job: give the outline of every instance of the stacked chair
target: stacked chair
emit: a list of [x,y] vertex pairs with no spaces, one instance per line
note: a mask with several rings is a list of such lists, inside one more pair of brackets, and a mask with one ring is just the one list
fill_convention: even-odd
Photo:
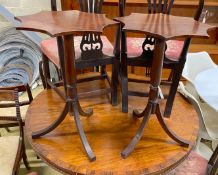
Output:
[[[16,88],[17,87],[13,88],[12,87],[8,88],[1,88],[0,91],[0,102],[1,100],[0,106],[1,108],[14,107],[16,111],[14,116],[0,116],[0,126],[1,128],[19,126],[19,135],[17,136],[4,136],[0,137],[0,169],[1,175],[14,175],[18,174],[19,169],[21,160],[23,158],[24,165],[25,165],[28,170],[29,168],[27,157],[25,152],[24,137],[23,124],[24,124],[21,117],[20,109],[20,105],[26,103],[19,102],[18,97],[18,92],[25,89],[22,89],[28,86],[19,86]],[[30,95],[31,97],[31,93],[27,95]]]
[[[200,98],[195,88],[194,82],[197,75],[201,72],[205,70],[213,68],[217,68],[217,66],[213,61],[210,56],[207,52],[199,52],[197,53],[189,53],[187,56],[187,60],[184,67],[182,74],[183,77],[187,80],[185,84],[185,86],[181,81],[180,83],[180,87],[179,91],[186,97],[192,97],[195,101],[195,105],[199,115],[200,121],[200,127],[199,138],[197,143],[199,143],[201,138],[207,139],[212,141],[212,146],[214,151],[218,143],[218,135],[217,131],[218,129],[217,125],[213,125],[218,121],[217,116],[218,112],[217,112]],[[203,108],[201,109],[200,105],[206,107],[204,113],[202,110]]]
[[[27,94],[27,99],[24,100],[19,102],[19,107],[29,105],[31,103],[33,99],[32,94],[30,88],[28,84],[22,84],[24,85],[20,85],[8,87],[2,87],[1,86],[0,91],[15,90],[15,89],[19,92],[17,93],[22,93],[26,92]],[[19,126],[18,122],[16,121],[0,120],[0,128],[4,128],[8,131],[11,131],[7,128],[11,127],[14,127]],[[12,110],[9,110],[13,112],[12,109],[14,109],[16,107],[16,103],[14,102],[7,101],[7,99],[6,99],[0,103],[0,108],[8,108]],[[21,115],[22,119],[22,125],[24,125],[24,120],[25,115]]]

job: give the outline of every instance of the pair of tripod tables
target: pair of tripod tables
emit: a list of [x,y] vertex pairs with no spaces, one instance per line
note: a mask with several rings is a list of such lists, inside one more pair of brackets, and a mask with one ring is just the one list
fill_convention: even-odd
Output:
[[[96,97],[80,99],[82,106],[93,107],[95,113],[83,111],[78,100],[77,87],[81,91],[89,87],[100,87],[102,82],[91,82],[95,85],[76,85],[77,79],[75,65],[73,39],[74,34],[82,34],[86,32],[92,32],[101,33],[106,26],[115,25],[119,23],[108,19],[102,14],[92,14],[74,10],[54,12],[44,11],[36,14],[17,18],[22,24],[16,29],[23,30],[37,31],[49,34],[53,37],[62,36],[64,43],[64,56],[63,65],[65,70],[64,85],[64,90],[67,98],[64,100],[53,90],[45,90],[33,101],[28,110],[26,118],[26,130],[29,140],[37,154],[46,162],[53,167],[62,172],[68,174],[130,174],[139,174],[160,173],[171,169],[179,164],[189,153],[195,142],[197,135],[198,125],[196,113],[186,102],[180,98],[175,103],[175,111],[169,120],[167,125],[161,113],[160,108],[161,103],[158,98],[159,94],[159,88],[166,40],[178,37],[208,37],[207,31],[211,26],[199,23],[190,18],[172,16],[161,14],[140,14],[134,13],[129,16],[114,19],[124,25],[123,31],[142,32],[156,38],[154,58],[152,67],[151,82],[148,101],[146,108],[144,100],[135,99],[136,97],[130,97],[130,111],[137,107],[144,109],[142,113],[136,112],[134,114],[135,118],[132,118],[130,114],[121,113],[119,107],[112,107],[106,97]],[[91,118],[81,117],[78,115],[90,116],[92,114]],[[175,130],[182,138],[178,137],[172,130]],[[158,120],[152,116],[152,113],[156,115]],[[142,117],[144,120],[134,119]]]

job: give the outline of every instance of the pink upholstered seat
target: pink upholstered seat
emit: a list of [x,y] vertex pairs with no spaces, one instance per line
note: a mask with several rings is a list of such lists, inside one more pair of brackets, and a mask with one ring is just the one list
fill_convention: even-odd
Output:
[[184,162],[175,169],[168,174],[170,175],[205,175],[206,173],[208,162],[208,161],[198,154],[192,151],[188,157]]
[[[174,61],[178,61],[180,54],[181,54],[184,43],[183,41],[175,40],[170,40],[168,41],[167,42],[167,49],[165,53],[166,57],[171,60]],[[144,38],[138,38],[128,37],[127,39],[128,57],[136,57],[141,55],[142,51],[142,43],[144,42]]]
[[[52,39],[47,39],[42,41],[40,45],[42,52],[59,68],[60,68],[58,52],[58,50],[56,38],[50,38]],[[108,40],[106,36],[101,36],[101,37],[103,44],[103,52],[104,54],[109,56],[113,56],[113,47],[109,40]],[[80,36],[75,36],[74,38],[75,56],[76,59],[80,58],[81,53],[80,46],[81,41],[82,37]]]

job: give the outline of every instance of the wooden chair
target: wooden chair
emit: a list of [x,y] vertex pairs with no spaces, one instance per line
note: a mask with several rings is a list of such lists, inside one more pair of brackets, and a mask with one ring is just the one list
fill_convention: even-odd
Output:
[[[24,139],[23,124],[21,117],[20,110],[20,106],[18,98],[18,89],[14,89],[16,90],[0,90],[0,101],[6,101],[13,102],[15,106],[16,110],[16,116],[10,116],[4,117],[6,116],[0,116],[0,121],[11,122],[16,123],[19,127],[19,136],[6,136],[0,137],[0,156],[1,154],[0,161],[0,167],[1,175],[14,175],[18,174],[21,158],[23,158],[23,161],[27,169],[29,169],[27,158],[25,151]],[[5,127],[5,123],[1,124],[0,122],[0,127]]]
[[198,154],[193,151],[191,151],[191,152],[186,160],[174,170],[168,173],[170,175],[189,175],[193,174],[200,175],[217,175],[218,165],[218,146],[217,146],[209,161],[208,161],[204,158]]
[[[148,75],[150,74],[150,70],[152,63],[153,52],[154,50],[155,38],[151,37],[148,35],[143,38],[133,38],[127,37],[122,41],[121,41],[124,51],[121,55],[121,73],[122,95],[122,111],[127,113],[128,109],[128,95],[137,96],[146,96],[149,94],[136,91],[128,90],[128,81],[130,82],[145,83],[149,83],[149,81],[140,80],[132,79],[128,79],[128,73],[127,66],[133,66],[146,67],[146,74]],[[166,42],[166,49],[164,61],[163,68],[172,70],[171,75],[167,81],[162,81],[161,84],[164,85],[170,85],[169,95],[164,97],[167,98],[166,106],[165,107],[164,116],[170,116],[176,92],[185,62],[189,46],[191,42],[191,38],[189,38],[184,41],[174,40],[170,40]],[[147,0],[148,8],[148,13],[163,13],[169,15],[174,2],[174,0],[158,0],[160,1],[152,0]],[[199,0],[199,5],[196,13],[194,19],[199,20],[204,4],[204,0]],[[125,13],[125,8],[126,0],[120,0],[120,14],[122,17]],[[121,35],[125,35],[124,33]]]
[[[0,87],[0,91],[15,90],[16,88],[18,92],[27,92],[27,94],[28,98],[20,102],[19,101],[19,106],[23,106],[28,105],[32,102],[33,99],[32,94],[30,88],[28,84],[24,84],[24,85],[13,86],[9,87]],[[16,121],[0,120],[0,128],[6,128],[7,131],[11,131],[7,128],[12,127],[19,126],[18,122]],[[5,100],[7,101],[1,101],[0,106],[0,108],[10,108],[12,113],[14,112],[13,110],[15,109],[16,105],[15,101],[8,101],[6,98]],[[22,119],[22,123],[24,126],[24,118],[25,114],[21,115]],[[6,115],[5,117],[7,117]]]
[[[100,36],[100,34],[92,33],[87,33],[82,36],[75,36],[74,39],[75,53],[76,65],[76,69],[79,70],[90,67],[95,67],[102,66],[100,73],[96,76],[77,80],[78,84],[80,82],[90,81],[100,79],[106,79],[108,82],[110,87],[105,89],[101,89],[90,92],[87,92],[83,94],[79,94],[79,96],[89,96],[87,95],[95,96],[95,95],[111,93],[111,101],[112,105],[117,105],[117,86],[118,70],[119,62],[117,52],[109,41],[106,36]],[[48,88],[52,87],[58,92],[56,87],[62,83],[53,84],[50,80],[49,61],[53,63],[58,71],[59,71],[63,64],[63,42],[61,36],[56,38],[48,39],[41,42],[41,49],[43,53],[43,62],[40,63],[40,68],[41,76],[44,86],[44,87]],[[97,13],[101,13],[102,5],[104,0],[94,0],[90,1],[84,0],[79,0],[80,10],[84,12]],[[106,72],[105,65],[112,64],[112,78],[110,79]],[[53,11],[57,10],[56,0],[51,0],[51,7]],[[63,10],[71,8],[72,6],[68,7],[64,5]],[[62,79],[62,74],[60,72],[60,79]]]

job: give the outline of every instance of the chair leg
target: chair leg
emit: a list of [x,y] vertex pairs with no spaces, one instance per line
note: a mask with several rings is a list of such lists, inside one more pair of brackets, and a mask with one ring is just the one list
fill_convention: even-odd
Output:
[[116,57],[113,61],[112,68],[112,76],[111,80],[112,78],[111,85],[111,91],[112,89],[111,94],[111,102],[113,106],[117,105],[118,104],[117,93],[118,77],[118,75],[119,61]]
[[172,84],[170,88],[169,93],[166,104],[164,112],[164,117],[170,118],[168,117],[170,117],[173,105],[173,104],[177,90],[181,76],[183,69],[184,65],[185,64],[181,65],[175,69],[174,68],[173,73]]
[[106,66],[101,66],[100,72],[101,70],[100,74],[101,72],[101,76],[105,76],[107,74],[106,71]]
[[131,66],[131,73],[134,74],[135,72],[135,67],[133,66]]
[[46,88],[46,84],[45,79],[43,72],[43,61],[40,61],[39,64],[39,72],[42,82],[44,90]]
[[11,132],[11,130],[7,127],[5,127],[5,129],[7,132]]
[[[23,162],[27,170],[30,170],[29,164],[27,159],[26,150],[25,143],[24,142],[24,138],[22,138],[22,145],[21,150],[22,148],[22,154]],[[23,136],[22,135],[22,137],[23,137]]]
[[218,165],[218,146],[217,146],[214,151],[209,161],[208,160],[207,174],[210,175],[217,175]]
[[25,147],[24,148],[22,158],[23,158],[23,162],[27,170],[30,170],[29,163],[28,163],[26,154]]
[[50,74],[49,65],[49,61],[46,55],[43,54],[43,75],[45,76],[41,77],[43,79],[44,77],[45,84],[47,89],[50,89],[51,88],[49,84],[47,82],[48,78],[50,81]]
[[170,74],[167,81],[172,81],[173,75],[173,70],[171,70]]
[[73,104],[72,103],[73,114],[77,129],[80,139],[82,143],[83,147],[85,150],[90,160],[91,161],[95,161],[96,159],[96,157],[91,148],[88,142],[83,128],[81,123],[78,109],[78,103],[76,104],[77,103]]
[[122,112],[128,112],[128,77],[127,72],[128,74],[127,69],[127,61],[126,57],[127,57],[126,53],[122,53],[121,56],[121,65],[120,69],[121,81],[122,99]]
[[59,68],[55,66],[56,72],[57,72],[58,80],[59,81],[63,80],[62,79],[62,74],[60,69],[57,69]]

